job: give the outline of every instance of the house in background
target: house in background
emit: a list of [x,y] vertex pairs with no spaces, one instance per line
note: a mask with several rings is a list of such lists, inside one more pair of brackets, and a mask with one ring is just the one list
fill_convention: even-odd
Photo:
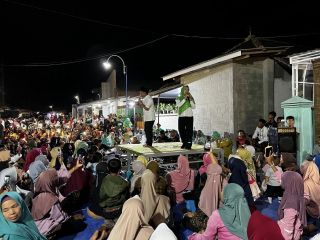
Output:
[[[289,60],[286,56],[299,52],[306,51],[307,48],[296,46],[292,44],[268,39],[260,38],[250,34],[244,41],[217,57],[212,59],[178,71],[162,77],[164,81],[171,79],[180,79],[180,83],[190,87],[190,92],[193,96],[196,102],[196,108],[194,111],[194,127],[201,130],[206,134],[211,135],[212,131],[227,132],[236,135],[239,130],[243,130],[249,134],[253,134],[259,119],[263,118],[267,120],[269,111],[277,111],[277,116],[283,116],[284,112],[281,106],[282,102],[292,97],[291,68]],[[234,143],[236,137],[233,137]]]

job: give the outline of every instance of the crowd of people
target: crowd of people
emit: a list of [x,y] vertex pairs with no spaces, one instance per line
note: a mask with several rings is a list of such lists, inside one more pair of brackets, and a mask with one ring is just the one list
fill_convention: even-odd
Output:
[[[212,132],[212,140],[208,140],[201,130],[194,132],[192,143],[204,146],[208,151],[203,156],[203,165],[198,169],[191,169],[188,159],[181,154],[177,161],[178,168],[162,176],[158,161],[149,161],[142,155],[132,162],[132,170],[123,171],[118,146],[122,144],[138,144],[146,138],[143,129],[134,128],[130,120],[111,115],[106,119],[96,116],[91,119],[87,117],[74,118],[28,119],[1,119],[0,172],[0,201],[1,205],[0,220],[0,239],[57,239],[84,231],[87,227],[84,216],[77,211],[83,206],[88,206],[86,210],[89,218],[105,220],[100,228],[96,229],[90,239],[169,239],[242,239],[299,239],[303,235],[318,230],[320,213],[320,178],[319,174],[320,160],[319,152],[320,140],[314,149],[313,158],[304,161],[300,169],[295,158],[291,153],[283,153],[279,156],[272,155],[259,160],[255,155],[255,150],[263,145],[264,128],[267,123],[261,120],[253,137],[249,140],[240,130],[237,140],[237,153],[233,155],[230,134],[225,132],[222,137],[216,132]],[[267,191],[267,202],[271,204],[275,196],[279,202],[278,223],[256,211],[255,201]],[[154,129],[154,142],[180,142],[179,133],[173,129],[165,131],[158,124]],[[220,167],[214,153],[209,150],[213,147],[223,148],[228,161],[226,165]],[[307,225],[307,219],[314,219],[313,224]],[[258,175],[262,173],[263,177],[260,184]],[[274,119],[270,119],[270,125],[274,124]]]

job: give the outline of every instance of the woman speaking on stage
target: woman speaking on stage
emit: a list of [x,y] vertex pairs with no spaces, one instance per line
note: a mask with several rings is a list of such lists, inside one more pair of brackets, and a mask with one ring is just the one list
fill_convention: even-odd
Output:
[[192,109],[195,109],[196,105],[195,106],[195,101],[189,91],[189,86],[183,86],[181,90],[180,97],[179,95],[176,99],[176,104],[179,109],[178,128],[182,143],[183,143],[181,147],[183,149],[191,149],[192,144],[193,126],[193,113]]

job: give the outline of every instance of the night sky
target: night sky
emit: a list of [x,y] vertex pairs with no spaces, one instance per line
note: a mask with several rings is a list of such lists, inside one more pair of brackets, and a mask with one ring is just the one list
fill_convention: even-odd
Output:
[[[210,1],[205,2],[195,1],[184,1],[177,5],[172,2],[154,1],[144,4],[134,1],[128,4],[124,1],[97,3],[93,1],[27,1],[17,0],[13,2],[0,0],[0,17],[1,21],[0,56],[4,65],[5,97],[8,104],[37,111],[49,111],[48,105],[53,105],[55,109],[71,110],[71,104],[76,103],[75,95],[79,93],[82,103],[85,99],[94,98],[90,89],[100,87],[102,81],[106,81],[111,71],[103,68],[102,63],[107,57],[78,63],[39,67],[11,66],[5,65],[29,65],[34,63],[48,65],[54,63],[71,62],[127,49],[167,36],[159,41],[119,54],[124,60],[128,68],[128,89],[135,89],[141,85],[156,89],[163,85],[162,76],[189,66],[215,57],[244,40],[249,34],[249,26],[251,26],[252,34],[261,37],[281,36],[320,33],[317,1],[289,2],[280,5],[278,1],[236,1]],[[315,48],[320,48],[320,34],[274,39]],[[120,60],[112,58],[111,62],[117,71],[117,80],[119,85],[123,84],[122,64]],[[25,4],[96,21],[100,23],[84,20],[21,5]],[[220,38],[201,38],[179,37],[173,34],[192,36],[215,37]],[[114,27],[103,23],[119,25],[129,28]],[[128,29],[135,28],[140,30]]]

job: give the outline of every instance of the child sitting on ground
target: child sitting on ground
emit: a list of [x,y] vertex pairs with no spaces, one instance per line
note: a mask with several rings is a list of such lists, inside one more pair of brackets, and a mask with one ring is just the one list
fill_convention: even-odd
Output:
[[110,233],[112,229],[116,223],[122,212],[122,208],[125,201],[130,197],[129,188],[129,183],[119,175],[121,171],[121,163],[119,159],[114,158],[109,161],[107,169],[111,173],[105,177],[102,182],[100,190],[100,199],[99,203],[103,210],[105,221],[102,225],[99,231],[96,231],[90,239],[93,240],[100,239],[101,234],[101,239],[105,239]]
[[[281,187],[281,183],[277,181],[274,175],[274,172],[271,166],[270,166],[266,172],[265,177],[265,181],[264,186],[267,186],[267,194],[268,200],[265,201],[271,204],[272,202],[272,198],[275,192],[278,197],[278,202],[280,202],[282,198],[283,194],[283,191]],[[282,172],[282,168],[279,166],[280,162],[280,161],[279,157],[274,157],[273,160],[273,164],[278,170]]]

